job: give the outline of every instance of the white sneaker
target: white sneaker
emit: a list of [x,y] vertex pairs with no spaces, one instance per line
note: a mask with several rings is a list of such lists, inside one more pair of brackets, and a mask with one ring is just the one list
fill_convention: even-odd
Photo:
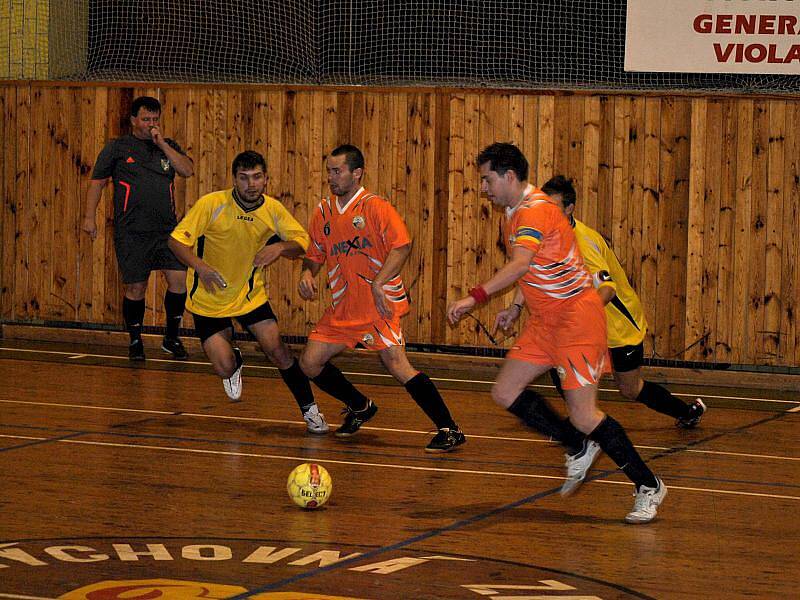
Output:
[[313,404],[303,413],[303,417],[307,425],[307,432],[315,434],[324,434],[329,431],[329,427],[323,415],[319,410],[317,405]]
[[227,395],[232,401],[237,401],[240,399],[242,392],[242,371],[243,361],[240,350],[237,348],[233,348],[234,355],[238,366],[232,375],[228,378],[222,378],[224,388]]
[[667,488],[661,479],[657,477],[657,487],[653,488],[641,486],[638,491],[634,493],[635,499],[633,510],[624,518],[627,523],[637,524],[651,522],[656,516],[658,507],[667,494]]
[[585,479],[589,471],[593,464],[597,459],[601,451],[599,444],[592,440],[585,439],[583,449],[578,453],[574,455],[566,454],[566,461],[567,475],[566,480],[562,486],[559,494],[564,497],[568,496],[575,492]]

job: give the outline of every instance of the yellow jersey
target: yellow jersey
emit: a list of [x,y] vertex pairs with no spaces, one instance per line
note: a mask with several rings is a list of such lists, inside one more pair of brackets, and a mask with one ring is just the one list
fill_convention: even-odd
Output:
[[185,245],[193,246],[196,255],[219,273],[228,285],[211,293],[207,291],[192,267],[187,270],[187,296],[186,307],[190,312],[207,317],[232,317],[244,315],[264,304],[268,299],[264,269],[252,266],[254,257],[266,244],[282,241],[295,241],[306,251],[310,241],[307,232],[277,199],[264,195],[262,204],[248,211],[235,200],[232,188],[211,193],[201,197],[171,233],[172,238]]
[[612,348],[638,345],[643,341],[647,326],[641,301],[631,286],[619,261],[600,233],[592,229],[577,219],[573,219],[573,225],[579,248],[583,256],[586,267],[590,271],[596,288],[608,286],[615,290],[616,295],[605,307],[607,322],[608,346]]

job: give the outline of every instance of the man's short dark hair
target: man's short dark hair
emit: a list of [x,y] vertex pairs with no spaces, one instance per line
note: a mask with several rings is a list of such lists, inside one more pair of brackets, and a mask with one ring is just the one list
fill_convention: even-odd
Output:
[[348,167],[351,172],[359,168],[364,169],[365,164],[364,157],[360,149],[353,145],[349,144],[344,144],[337,147],[331,152],[331,156],[338,156],[345,155],[345,161]]
[[144,107],[147,111],[161,114],[162,108],[159,100],[153,97],[145,96],[140,96],[134,100],[131,106],[131,116],[134,117],[138,116],[140,109]]
[[576,192],[571,180],[562,175],[556,175],[546,182],[542,187],[542,191],[549,196],[556,195],[560,195],[563,203],[565,207],[576,203]]
[[528,162],[524,155],[515,145],[508,143],[501,143],[497,142],[490,145],[485,148],[477,155],[477,162],[478,166],[488,163],[491,171],[495,171],[501,176],[510,170],[514,172],[519,180],[523,181],[527,180],[529,167]]
[[265,174],[266,172],[266,162],[263,156],[258,152],[251,150],[247,150],[237,155],[233,161],[232,166],[232,174],[236,177],[238,170],[249,170],[260,166]]

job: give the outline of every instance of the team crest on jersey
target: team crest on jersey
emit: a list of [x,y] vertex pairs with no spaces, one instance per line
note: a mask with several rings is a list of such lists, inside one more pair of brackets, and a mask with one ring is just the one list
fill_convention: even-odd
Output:
[[366,333],[362,338],[362,342],[363,344],[368,346],[373,344],[374,342],[374,338],[370,333]]
[[366,224],[364,217],[360,215],[358,215],[353,218],[352,223],[355,228],[361,230],[365,228]]
[[165,172],[169,170],[170,166],[170,162],[168,159],[162,158],[160,162],[161,162],[161,164],[162,168]]
[[558,365],[556,369],[557,373],[559,377],[562,381],[566,379],[567,374],[566,369],[562,366]]
[[329,223],[325,223],[323,230],[324,235],[328,236],[329,234],[330,236],[330,223],[328,222]]
[[509,243],[510,245],[514,245],[516,241],[516,236],[512,234],[512,235],[509,236]]

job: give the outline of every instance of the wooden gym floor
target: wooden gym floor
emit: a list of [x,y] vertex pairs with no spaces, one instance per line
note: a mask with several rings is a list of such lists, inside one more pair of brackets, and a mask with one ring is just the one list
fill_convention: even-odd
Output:
[[[441,456],[423,453],[431,426],[403,389],[384,376],[373,360],[357,353],[338,362],[381,407],[376,417],[349,441],[307,434],[298,410],[276,372],[250,350],[246,357],[243,401],[231,404],[195,344],[189,363],[166,360],[150,348],[146,365],[130,366],[124,348],[0,340],[0,598],[78,598],[90,600],[173,598],[563,599],[660,598],[796,598],[800,560],[800,403],[795,391],[701,386],[705,377],[669,387],[686,397],[703,396],[710,409],[699,428],[689,431],[675,429],[672,420],[621,398],[604,384],[603,407],[625,425],[632,440],[670,490],[656,521],[647,525],[626,525],[622,519],[632,505],[632,487],[604,456],[579,494],[566,500],[559,497],[564,458],[557,447],[524,428],[490,401],[488,390],[496,360],[439,358],[428,367],[469,440],[459,451]],[[316,460],[330,471],[335,485],[330,502],[318,511],[304,511],[291,504],[285,492],[286,477],[295,464]],[[340,422],[339,404],[319,391],[319,405],[333,427]]]

